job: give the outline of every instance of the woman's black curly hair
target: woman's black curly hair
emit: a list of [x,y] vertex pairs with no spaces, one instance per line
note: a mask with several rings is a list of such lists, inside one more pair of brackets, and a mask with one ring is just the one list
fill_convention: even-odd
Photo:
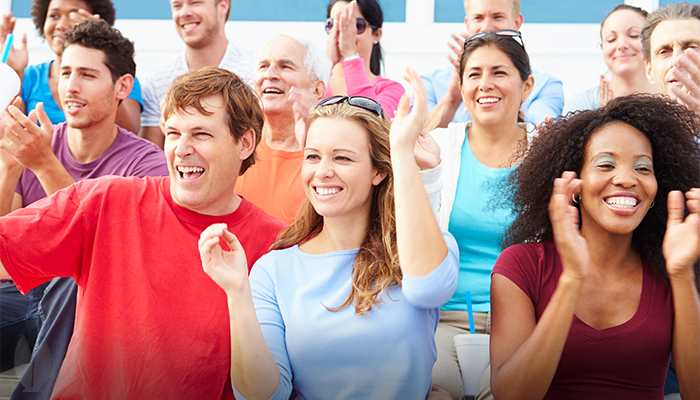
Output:
[[[685,192],[694,187],[700,187],[700,121],[692,111],[662,95],[635,94],[614,99],[602,108],[569,114],[547,128],[534,142],[527,155],[509,178],[509,199],[517,215],[512,225],[507,229],[503,242],[504,247],[520,243],[553,240],[553,234],[548,212],[548,207],[553,188],[554,179],[560,177],[564,171],[581,172],[585,148],[592,134],[614,120],[628,124],[643,133],[651,143],[655,177],[658,186],[654,207],[649,210],[640,224],[634,231],[632,241],[633,247],[664,282],[669,283],[662,251],[662,244],[666,229],[668,192],[675,190]],[[695,276],[700,278],[699,263],[695,263]]]
[[[93,14],[98,14],[102,20],[108,22],[110,26],[113,26],[115,21],[116,13],[114,6],[111,0],[83,0],[90,7],[87,11]],[[44,26],[46,21],[51,0],[34,0],[31,9],[31,15],[36,29],[42,38],[44,35]]]

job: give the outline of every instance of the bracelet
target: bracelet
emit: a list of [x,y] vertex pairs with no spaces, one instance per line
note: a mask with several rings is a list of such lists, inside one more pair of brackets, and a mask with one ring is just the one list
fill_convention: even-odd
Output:
[[344,62],[356,59],[361,58],[360,54],[359,53],[355,53],[355,54],[343,59]]

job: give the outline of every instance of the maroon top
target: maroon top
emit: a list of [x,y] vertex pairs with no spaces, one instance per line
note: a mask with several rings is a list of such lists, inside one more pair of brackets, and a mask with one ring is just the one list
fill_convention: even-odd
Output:
[[[663,390],[671,353],[674,310],[671,293],[647,264],[643,262],[643,283],[639,305],[633,317],[623,324],[601,330],[594,329],[575,316],[556,372],[545,399],[632,399],[636,400],[651,399],[658,400],[663,398]],[[500,274],[511,280],[532,300],[538,322],[552,296],[562,272],[561,262],[553,241],[538,243],[521,244],[509,247],[501,254],[494,267],[493,274]]]

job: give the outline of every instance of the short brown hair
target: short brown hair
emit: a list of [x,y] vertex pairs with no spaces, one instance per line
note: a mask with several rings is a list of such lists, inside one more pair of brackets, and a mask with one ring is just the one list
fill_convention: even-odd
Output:
[[653,12],[648,16],[642,29],[642,44],[644,57],[647,62],[651,60],[650,38],[655,29],[661,22],[671,20],[686,20],[694,18],[700,19],[700,6],[684,2],[666,5]]
[[[224,101],[225,121],[235,141],[238,142],[246,131],[253,128],[255,147],[260,143],[264,118],[261,104],[251,88],[240,78],[230,71],[214,67],[206,67],[198,71],[191,71],[175,79],[169,88],[164,99],[162,116],[165,121],[173,114],[183,112],[191,106],[204,115],[212,115],[213,112],[206,110],[202,104],[202,99],[212,96],[221,95]],[[248,158],[243,161],[239,172],[241,176],[255,161],[255,151]]]
[[134,47],[133,43],[123,36],[120,31],[110,26],[109,23],[101,19],[89,18],[75,25],[64,33],[61,49],[62,52],[71,45],[78,45],[90,49],[98,50],[104,53],[104,63],[111,72],[112,80],[114,83],[122,76],[129,74],[135,77],[136,73],[136,65],[134,59]]

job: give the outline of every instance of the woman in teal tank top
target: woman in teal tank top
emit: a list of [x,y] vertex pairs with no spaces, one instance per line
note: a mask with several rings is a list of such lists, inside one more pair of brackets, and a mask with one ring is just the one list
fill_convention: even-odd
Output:
[[424,181],[440,224],[454,235],[460,249],[460,270],[458,287],[451,299],[441,307],[441,316],[436,335],[438,358],[433,370],[434,383],[448,390],[454,399],[462,399],[462,382],[453,339],[454,335],[469,333],[469,324],[466,308],[465,291],[470,291],[474,306],[476,333],[489,333],[489,292],[491,271],[501,250],[500,244],[503,233],[513,218],[510,211],[500,206],[498,183],[504,180],[523,155],[529,143],[528,127],[520,122],[520,105],[528,97],[535,80],[530,74],[530,63],[519,32],[510,30],[479,33],[467,38],[460,66],[461,94],[466,107],[473,119],[470,123],[451,123],[448,127],[430,132],[441,148],[441,163],[435,169],[423,171]]

